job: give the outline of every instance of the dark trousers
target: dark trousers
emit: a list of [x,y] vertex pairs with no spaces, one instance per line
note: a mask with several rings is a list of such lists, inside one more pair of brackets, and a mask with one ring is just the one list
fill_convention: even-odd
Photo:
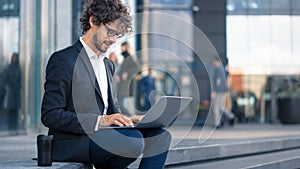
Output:
[[143,157],[139,166],[140,169],[160,169],[164,168],[164,166],[168,152],[171,140],[171,136],[169,132],[160,128],[158,129],[110,129],[106,130],[106,129],[97,131],[95,135],[91,138],[90,143],[90,157],[91,161],[97,169],[107,168],[114,169],[124,169],[133,162],[143,153]]

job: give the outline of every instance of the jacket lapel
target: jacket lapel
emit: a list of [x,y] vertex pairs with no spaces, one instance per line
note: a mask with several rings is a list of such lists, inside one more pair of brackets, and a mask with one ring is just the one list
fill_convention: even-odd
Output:
[[80,41],[78,40],[76,44],[75,44],[77,49],[79,52],[80,59],[82,60],[85,66],[85,67],[87,70],[91,81],[94,86],[95,89],[98,95],[102,98],[102,95],[99,87],[98,84],[94,71],[87,54]]

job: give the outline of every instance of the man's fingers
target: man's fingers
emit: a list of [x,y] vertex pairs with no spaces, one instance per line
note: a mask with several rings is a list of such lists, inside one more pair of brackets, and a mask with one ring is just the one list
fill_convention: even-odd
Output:
[[113,121],[115,125],[124,126],[132,126],[133,124],[131,120],[127,117],[121,114],[115,114],[114,116],[114,120],[116,121]]
[[122,123],[126,126],[130,126],[134,125],[131,120],[127,117],[122,115],[120,119]]
[[114,125],[120,126],[124,126],[122,123],[117,120],[114,120]]

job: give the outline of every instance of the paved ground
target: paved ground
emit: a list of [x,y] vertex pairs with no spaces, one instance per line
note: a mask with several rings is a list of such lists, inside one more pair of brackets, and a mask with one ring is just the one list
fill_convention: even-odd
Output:
[[228,126],[225,126],[221,128],[217,129],[208,128],[204,130],[202,126],[196,126],[191,129],[187,126],[180,126],[172,128],[171,131],[173,138],[172,147],[189,145],[193,144],[194,145],[203,145],[229,143],[240,141],[245,141],[249,140],[270,138],[300,135],[300,125],[292,125],[270,124],[239,124],[232,127]]
[[[249,124],[239,124],[232,127],[228,126],[215,130],[209,129],[204,131],[202,127],[198,126],[194,127],[190,129],[186,126],[180,126],[172,127],[171,130],[173,137],[172,147],[185,146],[219,144],[243,140],[261,139],[277,137],[284,137],[289,136],[300,135],[300,125],[285,125],[275,124],[271,125]],[[30,159],[36,156],[36,134],[31,134],[27,136],[0,137],[0,168],[14,168],[21,165],[27,165],[27,167],[36,167],[36,162]],[[57,165],[64,165],[62,164],[54,164]]]
[[[271,124],[238,124],[232,127],[228,126],[225,126],[221,128],[215,130],[212,135],[211,138],[216,139],[230,139],[255,138],[268,137],[277,136],[296,135],[300,135],[300,125],[291,125]],[[192,128],[192,129],[185,138],[199,139],[201,131],[202,130],[202,126],[196,126]],[[174,127],[174,130],[171,130],[174,139],[175,138],[182,138],[182,137],[186,132],[186,128],[188,127],[182,126],[177,126],[179,127]]]

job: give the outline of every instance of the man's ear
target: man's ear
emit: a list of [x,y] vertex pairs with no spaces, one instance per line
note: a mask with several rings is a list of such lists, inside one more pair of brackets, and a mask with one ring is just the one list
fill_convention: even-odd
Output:
[[89,23],[91,27],[92,29],[95,25],[93,21],[94,20],[94,16],[90,16],[89,21]]

